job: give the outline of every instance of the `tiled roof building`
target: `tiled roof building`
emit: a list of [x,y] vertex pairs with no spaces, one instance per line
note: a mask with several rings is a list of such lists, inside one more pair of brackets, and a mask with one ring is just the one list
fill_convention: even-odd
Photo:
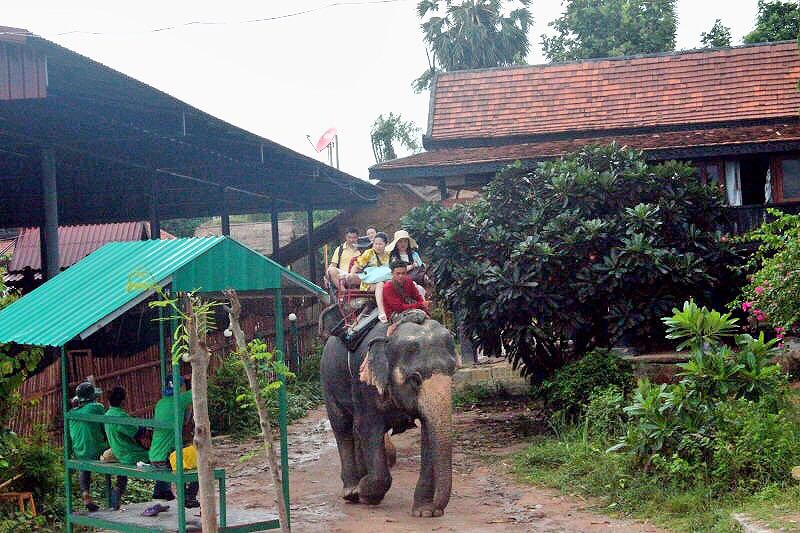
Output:
[[527,165],[558,156],[587,144],[612,142],[643,150],[649,160],[681,159],[695,162],[701,179],[723,183],[731,205],[764,204],[800,200],[800,54],[794,41],[715,49],[694,50],[663,54],[590,60],[569,63],[440,73],[433,83],[427,132],[422,141],[428,151],[372,166],[369,176],[383,181],[435,184],[451,190],[481,186],[504,166],[518,160]]

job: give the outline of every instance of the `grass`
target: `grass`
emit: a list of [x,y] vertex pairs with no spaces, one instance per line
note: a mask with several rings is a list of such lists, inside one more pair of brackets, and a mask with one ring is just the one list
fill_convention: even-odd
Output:
[[606,452],[607,444],[591,441],[581,429],[572,427],[557,435],[537,437],[527,449],[514,456],[514,470],[521,482],[557,488],[566,494],[588,496],[594,498],[593,509],[602,513],[648,520],[662,527],[676,531],[720,533],[741,531],[731,517],[732,512],[743,512],[749,516],[792,531],[800,531],[800,526],[790,520],[800,520],[800,487],[783,488],[771,487],[753,495],[733,493],[722,496],[713,493],[708,486],[701,482],[688,486],[660,476],[651,475],[634,465],[630,456]]

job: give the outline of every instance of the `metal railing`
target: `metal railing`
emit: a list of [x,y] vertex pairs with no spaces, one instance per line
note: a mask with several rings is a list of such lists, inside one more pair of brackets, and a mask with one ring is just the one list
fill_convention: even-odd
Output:
[[793,201],[777,204],[752,205],[738,206],[730,206],[726,208],[728,212],[728,219],[725,225],[725,229],[730,233],[739,235],[747,232],[757,227],[763,223],[774,219],[766,210],[772,208],[778,209],[786,213],[795,214],[800,213],[800,201]]

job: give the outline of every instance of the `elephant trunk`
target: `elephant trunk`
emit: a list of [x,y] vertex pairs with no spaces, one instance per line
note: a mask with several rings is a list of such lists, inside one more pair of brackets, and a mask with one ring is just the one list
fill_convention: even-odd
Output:
[[422,430],[427,433],[428,439],[432,449],[431,454],[435,490],[433,500],[434,509],[444,510],[449,502],[452,485],[452,443],[453,439],[452,422],[452,377],[435,373],[432,377],[423,381],[418,400],[422,421]]

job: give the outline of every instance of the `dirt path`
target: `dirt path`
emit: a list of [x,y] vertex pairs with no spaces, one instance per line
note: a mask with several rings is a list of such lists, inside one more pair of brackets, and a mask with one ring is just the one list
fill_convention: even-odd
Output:
[[[392,472],[394,484],[381,505],[375,507],[347,504],[340,497],[339,461],[334,439],[323,408],[313,411],[303,420],[290,427],[290,451],[293,531],[313,533],[339,532],[343,533],[452,532],[662,532],[649,524],[609,518],[586,510],[587,502],[573,497],[564,497],[555,492],[519,484],[508,474],[510,467],[502,458],[524,446],[523,439],[537,429],[538,422],[532,412],[520,407],[485,409],[455,414],[456,444],[454,454],[454,474],[452,498],[443,518],[423,519],[409,516],[419,467],[419,430],[408,431],[393,438],[398,450],[398,463]],[[257,441],[235,443],[222,439],[216,443],[221,462],[228,470],[229,501],[250,508],[271,506],[272,494],[263,456],[242,462],[238,457],[256,451]]]

